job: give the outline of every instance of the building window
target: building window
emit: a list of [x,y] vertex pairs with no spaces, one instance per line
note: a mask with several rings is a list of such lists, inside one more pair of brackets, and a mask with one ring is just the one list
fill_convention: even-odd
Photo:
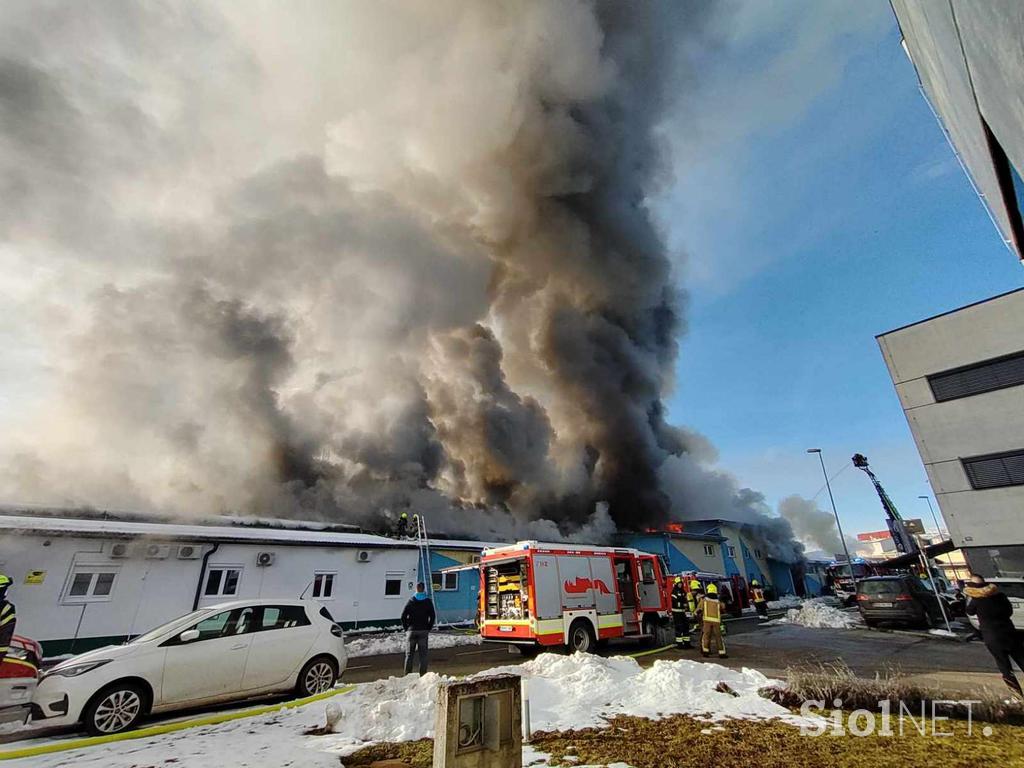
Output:
[[712,557],[715,555],[714,545],[708,544],[704,544],[704,552],[705,556]]
[[335,575],[333,572],[318,572],[314,574],[313,587],[313,598],[331,598],[333,594],[333,586]]
[[727,548],[728,554],[730,558],[735,558],[736,556],[736,551],[734,546],[730,544]]
[[432,572],[432,585],[434,591],[458,591],[458,572]]
[[404,573],[396,572],[389,572],[386,574],[384,595],[387,597],[394,597],[401,596],[402,588],[402,581],[404,577]]
[[936,401],[941,402],[979,394],[1024,384],[1024,351],[1012,355],[985,361],[928,376],[927,379]]
[[1024,485],[1024,450],[961,459],[964,468],[972,488],[976,490],[1020,485]]
[[761,559],[762,557],[762,553],[760,549],[755,548],[754,553],[755,558],[757,559]]
[[79,566],[74,568],[67,586],[63,601],[71,603],[97,602],[110,600],[118,570],[110,566],[84,567]]
[[237,594],[241,571],[239,567],[220,567],[210,569],[207,576],[204,592],[204,596],[233,596]]

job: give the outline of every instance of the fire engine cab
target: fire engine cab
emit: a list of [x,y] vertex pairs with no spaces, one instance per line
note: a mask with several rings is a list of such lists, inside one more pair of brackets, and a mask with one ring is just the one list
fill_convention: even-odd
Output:
[[658,556],[632,549],[579,546],[524,541],[508,546],[484,550],[480,563],[480,632],[484,641],[513,644],[526,654],[543,647],[563,646],[582,652],[592,652],[599,641],[620,637],[630,637],[666,643],[671,642],[672,631],[668,624],[670,592],[665,583],[665,573]]

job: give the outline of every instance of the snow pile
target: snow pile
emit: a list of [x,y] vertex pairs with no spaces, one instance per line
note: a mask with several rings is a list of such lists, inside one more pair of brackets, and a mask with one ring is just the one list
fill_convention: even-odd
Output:
[[790,609],[785,616],[768,623],[787,624],[793,624],[813,628],[825,628],[850,629],[864,626],[857,614],[842,611],[830,604],[827,598],[817,598],[804,601],[798,609]]
[[786,595],[778,600],[768,601],[767,605],[770,610],[774,610],[794,608],[801,606],[803,601],[800,598],[793,595]]
[[932,635],[947,638],[954,638],[959,639],[959,635],[952,631],[945,629],[939,628],[929,630],[929,634]]
[[[392,632],[383,635],[366,637],[360,637],[346,640],[346,650],[349,658],[387,654],[405,653],[406,647],[406,632]],[[458,633],[431,633],[428,640],[430,649],[452,647],[466,645],[478,645],[482,643],[482,639],[478,634]]]
[[[586,654],[563,655],[545,654],[522,665],[493,668],[472,677],[504,673],[519,674],[526,679],[534,730],[559,730],[603,725],[606,718],[621,713],[657,719],[674,714],[692,714],[715,720],[727,718],[781,718],[795,723],[804,722],[784,708],[758,695],[757,690],[775,683],[756,670],[732,670],[718,665],[687,660],[667,661],[659,660],[646,670],[630,657],[604,658]],[[434,711],[439,683],[454,680],[431,673],[423,677],[392,678],[359,686],[356,691],[334,700],[340,710],[333,734],[316,738],[316,748],[344,755],[375,741],[403,741],[433,736]],[[723,681],[736,695],[715,690]]]

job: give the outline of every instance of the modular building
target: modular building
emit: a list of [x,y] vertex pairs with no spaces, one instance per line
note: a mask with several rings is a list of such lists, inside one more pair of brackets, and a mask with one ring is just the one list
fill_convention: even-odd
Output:
[[[122,641],[198,608],[237,598],[307,598],[323,604],[345,629],[394,626],[423,573],[425,554],[413,540],[300,527],[247,527],[232,525],[190,525],[0,514],[0,571],[13,578],[10,596],[18,610],[18,632],[41,642],[48,656],[68,654]],[[442,574],[441,567],[478,558],[484,543],[441,540],[431,543],[430,559],[439,623],[472,620],[476,613],[478,577],[475,573]]]
[[1024,289],[1020,289],[879,335],[878,342],[954,546],[961,549],[971,571],[991,578],[1024,582],[1024,361]]

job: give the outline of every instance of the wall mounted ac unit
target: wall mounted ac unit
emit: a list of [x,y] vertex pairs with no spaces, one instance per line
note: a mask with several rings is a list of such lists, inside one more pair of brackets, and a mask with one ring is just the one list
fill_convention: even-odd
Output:
[[130,554],[129,544],[122,542],[118,542],[111,545],[109,555],[112,558],[128,558]]
[[371,560],[373,555],[372,551],[366,550],[359,550],[356,554],[356,558],[357,562],[362,563],[366,563]]
[[195,545],[180,545],[177,550],[177,558],[185,560],[190,559],[197,559],[200,555],[200,547]]
[[259,552],[256,557],[256,566],[263,567],[271,566],[275,560],[275,553],[271,552]]
[[167,559],[170,553],[170,545],[150,544],[145,546],[144,550],[144,554],[147,559]]

